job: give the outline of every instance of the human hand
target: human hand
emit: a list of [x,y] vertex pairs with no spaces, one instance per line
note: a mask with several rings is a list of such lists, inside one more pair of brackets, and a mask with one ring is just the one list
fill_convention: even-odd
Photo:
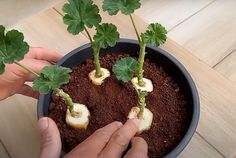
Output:
[[[15,64],[7,64],[5,70],[4,74],[0,75],[0,100],[2,100],[17,93],[36,98],[38,97],[38,92],[33,90],[31,87],[25,84],[26,81],[32,81],[36,78],[31,74],[17,65]],[[19,63],[21,63],[29,67],[33,70],[38,73],[40,73],[41,69],[46,66],[56,62],[63,56],[58,53],[49,49],[43,48],[30,48],[29,52],[25,55],[24,59]]]
[[[148,149],[147,144],[143,138],[138,137],[134,137],[138,129],[139,120],[135,119],[128,120],[123,126],[120,122],[114,122],[96,131],[89,137],[70,152],[64,158],[78,158],[76,157],[85,158],[111,158],[109,157],[116,158],[120,158],[125,150],[127,149],[128,145],[131,140],[131,149],[126,153],[125,158],[132,158],[136,157],[143,158],[147,158],[147,151]],[[61,149],[61,144],[60,135],[56,125],[51,119],[47,118],[43,118],[39,120],[39,125],[42,137],[42,142],[41,149],[40,158],[59,158]]]
[[67,158],[75,158],[79,156],[81,158],[98,158],[96,157],[103,158],[118,158],[122,157],[123,153],[127,148],[131,140],[131,148],[124,157],[127,158],[132,158],[136,157],[143,158],[147,158],[147,151],[148,149],[147,144],[143,138],[139,137],[134,137],[134,136],[138,130],[139,123],[139,119],[130,119],[123,125],[119,122],[114,122],[96,131],[89,137],[75,148],[69,153],[64,157]]

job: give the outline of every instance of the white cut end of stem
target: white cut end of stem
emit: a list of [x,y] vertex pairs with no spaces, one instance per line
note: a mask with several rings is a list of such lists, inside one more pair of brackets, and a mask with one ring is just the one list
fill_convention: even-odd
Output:
[[89,123],[89,121],[90,113],[88,109],[85,105],[77,103],[75,103],[73,109],[73,114],[71,113],[69,109],[67,109],[66,118],[66,123],[72,127],[75,128],[86,129]]
[[[142,117],[141,119],[140,117],[141,122],[140,124],[138,133],[140,134],[141,133],[144,131],[146,131],[150,129],[152,124],[153,118],[153,114],[149,109],[145,108],[144,107],[144,111]],[[129,113],[128,115],[128,119],[138,118],[138,116],[140,109],[139,107],[132,107],[132,108]]]
[[140,86],[138,83],[138,78],[137,77],[133,77],[131,81],[133,85],[136,90],[144,91],[151,92],[153,91],[153,85],[151,80],[146,78],[143,78],[144,84],[145,82],[144,86]]
[[89,76],[90,81],[91,80],[93,84],[97,85],[101,85],[104,81],[106,78],[110,76],[110,73],[108,69],[102,68],[101,69],[102,76],[100,77],[96,77],[95,73],[96,75],[96,70],[91,71],[88,76]]

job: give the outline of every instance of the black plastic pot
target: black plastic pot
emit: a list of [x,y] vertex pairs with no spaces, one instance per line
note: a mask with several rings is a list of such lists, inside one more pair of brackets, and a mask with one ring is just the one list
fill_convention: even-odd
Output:
[[[171,75],[178,84],[185,94],[188,102],[189,108],[189,115],[191,119],[189,122],[189,127],[184,136],[177,146],[163,158],[174,158],[178,156],[186,146],[189,142],[194,134],[199,120],[200,110],[200,106],[198,93],[195,85],[190,75],[181,63],[171,55],[165,51],[161,49],[153,47],[147,46],[146,50],[147,54],[146,57],[152,61],[154,61],[157,65],[161,65],[165,70],[165,71]],[[58,63],[59,65],[67,67],[72,67],[83,63],[87,58],[93,58],[92,49],[89,43],[74,50],[62,58]],[[101,55],[105,53],[117,53],[126,52],[126,53],[130,52],[134,54],[139,52],[139,46],[138,41],[134,40],[126,39],[121,39],[114,47],[101,50]],[[44,95],[40,95],[38,103],[38,117],[48,116],[48,110],[51,100],[51,93]]]

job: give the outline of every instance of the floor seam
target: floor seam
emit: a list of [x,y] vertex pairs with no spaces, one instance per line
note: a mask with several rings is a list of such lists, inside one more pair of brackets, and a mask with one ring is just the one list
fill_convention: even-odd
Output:
[[3,147],[5,151],[9,158],[12,158],[5,145],[0,138],[0,143]]
[[215,152],[217,152],[224,158],[226,158],[226,156],[219,150],[214,146],[206,139],[198,132],[196,132],[199,136],[201,139],[202,139],[215,150],[217,151]]
[[191,18],[195,15],[197,14],[212,4],[217,0],[215,0],[211,2],[202,8],[197,11],[193,14],[189,16],[179,23],[174,26],[167,31],[169,32],[171,31],[183,23]]
[[223,57],[219,62],[212,66],[212,68],[214,68],[218,65],[228,57],[233,53],[236,51],[236,49],[233,49],[230,53]]

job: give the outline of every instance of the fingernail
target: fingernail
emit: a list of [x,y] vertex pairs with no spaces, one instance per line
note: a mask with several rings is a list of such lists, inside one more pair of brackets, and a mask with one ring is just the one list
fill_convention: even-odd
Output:
[[137,118],[133,118],[135,119],[132,119],[133,123],[137,125],[138,127],[140,123],[140,120]]
[[49,123],[48,118],[45,117],[41,118],[38,122],[38,127],[41,133],[47,129],[49,125]]

